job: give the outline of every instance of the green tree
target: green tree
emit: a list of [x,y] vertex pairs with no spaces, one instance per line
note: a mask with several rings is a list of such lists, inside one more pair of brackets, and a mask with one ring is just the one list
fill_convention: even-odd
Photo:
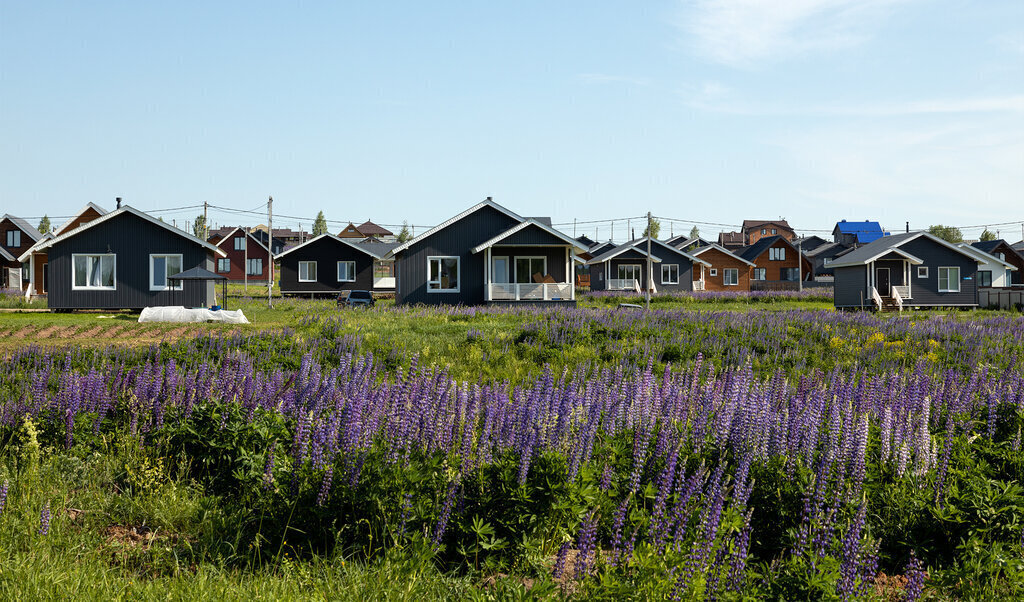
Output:
[[408,222],[403,220],[402,227],[400,231],[397,236],[397,242],[403,243],[411,239],[412,235],[408,226]]
[[193,232],[194,236],[200,239],[205,240],[209,237],[209,230],[206,221],[206,217],[200,213],[196,218],[193,224]]
[[322,210],[319,211],[315,220],[312,227],[312,236],[318,236],[324,234],[328,232],[328,225]]
[[[660,222],[656,219],[652,219],[649,226],[651,238],[656,239],[658,238],[660,231]],[[645,228],[641,236],[644,237],[648,237],[648,228]]]
[[49,232],[51,228],[51,224],[50,220],[47,215],[44,215],[39,223],[37,229],[40,233],[45,234]]
[[700,232],[698,227],[695,224],[691,229],[689,233],[689,238],[696,238],[700,236]]
[[950,243],[956,243],[963,242],[963,238],[961,230],[953,226],[944,226],[939,224],[937,225],[933,225],[928,228],[929,233]]
[[981,233],[980,237],[980,241],[993,241],[997,239],[996,234],[985,228],[983,232]]

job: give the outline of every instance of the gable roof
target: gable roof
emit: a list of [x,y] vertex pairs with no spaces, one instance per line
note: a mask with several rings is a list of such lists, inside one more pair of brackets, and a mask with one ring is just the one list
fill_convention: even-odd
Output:
[[991,254],[998,247],[1004,244],[1012,250],[1017,251],[1005,239],[995,239],[997,240],[985,241],[980,241],[972,243],[972,246],[979,249],[984,252]]
[[494,202],[491,197],[487,197],[485,200],[428,230],[422,234],[411,239],[403,243],[392,249],[391,253],[396,254],[425,239],[455,223],[485,207],[490,207],[520,222],[526,219]]
[[337,236],[328,232],[317,236],[301,244],[291,247],[276,255],[274,259],[279,259],[296,250],[312,244],[325,238],[328,238],[342,244],[346,245],[375,259],[382,259],[392,251],[398,244],[375,242],[355,241]]
[[713,249],[732,257],[751,266],[756,266],[756,264],[747,260],[742,257],[715,243],[711,243],[708,245],[697,249],[692,252],[692,255],[697,256],[709,250]]
[[707,246],[713,243],[699,236],[695,237],[677,236],[664,241],[665,243],[677,249],[684,249],[694,244],[695,244],[699,247]]
[[877,221],[852,221],[843,220],[837,222],[833,232],[834,236],[836,233],[854,235],[858,243],[863,244],[872,242],[887,235]]
[[5,214],[0,218],[0,222],[7,218],[21,230],[30,238],[34,241],[37,241],[43,236],[37,229],[33,227],[24,219],[9,214]]
[[[605,262],[627,251],[632,250],[638,251],[643,255],[648,256],[655,262],[661,263],[661,259],[652,254],[648,255],[646,250],[635,246],[633,240],[619,245],[592,259],[587,261],[587,265],[593,265]],[[678,252],[674,248],[673,251]]]
[[54,236],[60,235],[69,229],[69,226],[72,224],[91,208],[101,216],[105,215],[107,211],[101,207],[91,202],[89,202],[73,216],[53,231]]
[[787,221],[783,219],[778,220],[743,220],[742,225],[742,230],[745,231],[749,229],[763,227],[761,226],[771,225],[793,231]]
[[993,263],[1000,264],[1009,269],[1016,271],[1017,268],[1004,260],[1002,260],[995,256],[971,245],[967,243],[959,243],[958,246],[985,263]]
[[472,253],[477,253],[532,225],[562,240],[574,248],[583,252],[587,251],[587,247],[578,241],[537,220],[537,218],[529,218],[510,228],[491,239],[473,248]]
[[852,246],[849,246],[842,243],[830,242],[826,242],[826,243],[816,247],[809,251],[805,251],[804,255],[808,257],[815,257],[832,252],[839,253],[852,249]]
[[[976,256],[961,248],[924,231],[917,231],[886,236],[860,247],[843,256],[842,260],[830,264],[830,268],[865,265],[897,249],[904,244],[922,237],[946,247],[975,261],[980,261]],[[913,261],[924,262],[903,251],[897,252]]]
[[356,227],[357,231],[367,236],[389,236],[394,233],[368,220],[362,224]]
[[8,252],[0,245],[0,257],[7,261],[13,262],[17,259]]
[[[659,245],[671,252],[682,256],[689,260],[692,263],[700,263],[710,267],[710,263],[697,257],[690,253],[659,240],[651,238],[652,245]],[[646,244],[646,238],[640,238],[632,241],[634,247],[643,249]]]
[[216,246],[195,236],[159,220],[147,214],[128,205],[124,205],[119,209],[115,210],[44,242],[37,247],[38,250],[50,247],[57,243],[65,240],[125,213],[131,214],[205,248],[223,257],[228,256],[223,250]]
[[741,245],[744,243],[744,238],[742,232],[734,232],[720,232],[718,236],[718,245],[736,244]]
[[753,261],[763,253],[765,249],[780,241],[784,243],[795,251],[797,250],[791,241],[780,235],[774,235],[761,238],[753,244],[737,251],[737,255],[748,261]]
[[242,230],[247,236],[249,238],[253,239],[263,250],[268,251],[268,250],[265,244],[251,232],[246,232],[240,227],[235,227],[227,233],[223,235],[223,237],[215,243],[212,243],[216,246],[219,247],[225,242],[232,237],[235,232]]

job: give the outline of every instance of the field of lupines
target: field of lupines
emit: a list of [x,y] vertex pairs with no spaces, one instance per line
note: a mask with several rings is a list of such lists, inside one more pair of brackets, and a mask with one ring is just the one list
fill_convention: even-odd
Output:
[[[284,333],[204,336],[145,349],[25,349],[8,356],[0,382],[3,501],[0,528],[26,554],[54,531],[82,528],[73,517],[74,479],[38,492],[40,455],[84,460],[114,448],[134,450],[107,483],[134,498],[183,482],[231,510],[217,531],[197,542],[183,536],[168,545],[178,569],[212,562],[241,571],[258,567],[293,575],[295,564],[336,557],[366,564],[399,553],[447,574],[467,576],[474,585],[460,595],[662,599],[984,599],[1024,597],[1024,451],[1024,320],[1011,314],[895,318],[816,311],[751,312],[453,309],[412,308],[352,313],[314,312]],[[418,337],[375,336],[374,322],[420,319],[456,329],[459,354],[449,359]],[[142,580],[169,569],[142,555],[132,573]]]

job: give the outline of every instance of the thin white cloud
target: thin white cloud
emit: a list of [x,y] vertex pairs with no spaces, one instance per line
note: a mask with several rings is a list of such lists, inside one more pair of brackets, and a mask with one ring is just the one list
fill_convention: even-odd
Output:
[[679,92],[686,104],[693,108],[710,112],[748,116],[891,117],[926,115],[1006,112],[1015,113],[1024,112],[1024,94],[989,97],[950,99],[934,99],[911,101],[851,104],[790,105],[766,103],[756,103],[738,100],[723,87],[709,89],[707,83],[700,90],[685,89]]
[[629,84],[633,85],[646,86],[650,84],[650,80],[646,78],[614,75],[599,73],[583,73],[576,76],[579,81],[589,84]]
[[679,25],[691,37],[697,51],[714,62],[735,66],[749,66],[760,61],[784,59],[814,51],[829,51],[858,45],[870,37],[872,28],[888,14],[894,6],[914,0],[696,0],[685,3]]

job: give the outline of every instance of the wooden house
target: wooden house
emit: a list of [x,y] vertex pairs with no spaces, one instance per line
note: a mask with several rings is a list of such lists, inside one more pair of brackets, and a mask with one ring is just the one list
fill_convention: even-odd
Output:
[[29,296],[40,296],[45,295],[48,289],[49,268],[47,250],[38,248],[45,242],[102,216],[108,212],[101,207],[91,202],[86,205],[67,221],[52,231],[43,235],[34,245],[19,257],[19,261],[28,265],[27,272],[29,276]]
[[123,206],[102,216],[82,224],[42,243],[38,250],[47,252],[49,269],[47,303],[50,310],[99,309],[109,310],[126,309],[140,310],[145,307],[171,305],[193,307],[213,305],[215,297],[213,282],[186,282],[175,285],[168,277],[194,267],[200,267],[212,271],[215,257],[224,257],[224,252],[217,247],[129,206]]
[[25,220],[9,214],[4,214],[0,220],[0,288],[24,291],[29,285],[30,266],[18,259],[42,238],[42,234]]
[[850,252],[831,264],[834,271],[835,307],[845,309],[861,308],[866,309],[895,310],[910,307],[977,307],[978,303],[976,272],[981,261],[976,254],[925,232],[909,232],[882,237]]
[[335,295],[344,290],[362,290],[384,292],[394,292],[394,278],[380,273],[379,263],[390,264],[391,260],[384,258],[397,245],[379,242],[356,241],[325,233],[279,254],[276,259],[280,262],[280,285],[282,294],[315,296],[320,295]]
[[212,236],[208,241],[224,252],[224,256],[217,258],[214,272],[225,277],[232,283],[245,283],[265,286],[270,276],[270,266],[274,256],[265,244],[267,234],[262,231],[251,231],[239,226],[222,234]]
[[737,255],[754,265],[751,274],[751,290],[797,289],[800,280],[811,280],[813,276],[813,267],[810,261],[800,254],[796,246],[788,239],[780,235],[760,238],[753,244],[740,250]]
[[751,287],[751,274],[755,264],[716,244],[705,245],[690,252],[693,256],[703,260],[707,264],[703,272],[705,281],[701,284],[694,284],[695,289],[701,288],[707,291],[749,291]]
[[743,243],[746,247],[753,245],[763,238],[775,236],[780,236],[785,239],[791,241],[796,238],[795,231],[791,228],[786,220],[781,219],[779,220],[744,220],[742,224],[741,232],[743,239]]
[[581,243],[556,230],[542,219],[522,217],[488,198],[412,239],[395,247],[388,255],[395,259],[396,304],[460,304],[575,303],[575,288],[573,282],[573,255],[587,250]]

